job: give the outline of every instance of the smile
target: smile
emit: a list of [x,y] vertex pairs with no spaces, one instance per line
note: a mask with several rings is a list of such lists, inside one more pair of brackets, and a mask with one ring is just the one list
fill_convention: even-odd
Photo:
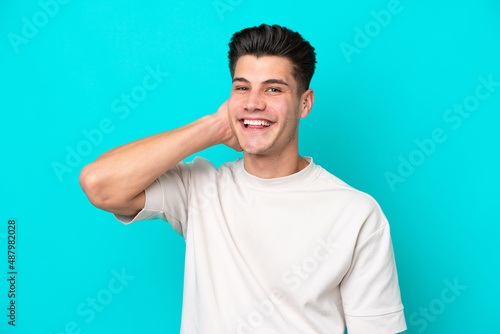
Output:
[[256,128],[269,127],[272,123],[272,122],[265,120],[252,120],[244,119],[243,122],[245,128]]

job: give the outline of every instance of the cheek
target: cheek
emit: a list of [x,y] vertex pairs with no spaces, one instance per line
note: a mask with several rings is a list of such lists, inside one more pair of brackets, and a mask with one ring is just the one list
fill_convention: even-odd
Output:
[[237,104],[235,100],[231,96],[228,101],[227,107],[228,109],[229,115],[234,115],[237,109]]
[[275,99],[271,98],[266,101],[266,108],[271,112],[277,115],[280,119],[284,120],[288,118],[288,114],[290,110],[289,108],[289,104],[285,100],[281,99]]
[[268,107],[275,111],[283,121],[289,122],[294,119],[295,119],[296,115],[296,109],[293,104],[292,104],[287,101],[280,100],[276,100],[268,103]]
[[241,105],[241,97],[231,94],[228,101],[228,106],[229,112],[234,111]]
[[295,132],[299,124],[300,116],[300,110],[292,107],[294,106],[289,106],[288,112],[286,116],[284,116],[286,119],[286,126],[289,130],[291,132]]

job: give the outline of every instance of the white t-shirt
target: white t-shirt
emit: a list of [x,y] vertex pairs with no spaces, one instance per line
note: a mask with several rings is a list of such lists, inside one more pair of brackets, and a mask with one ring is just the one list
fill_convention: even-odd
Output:
[[274,179],[261,179],[246,172],[241,159],[221,165],[217,170],[209,160],[197,158],[191,163],[180,163],[162,175],[146,189],[146,205],[134,218],[115,214],[117,219],[126,224],[141,220],[158,218],[168,221],[176,232],[185,238],[186,245],[184,287],[181,334],[315,333],[343,334],[346,326],[350,334],[382,334],[397,333],[406,329],[389,226],[378,204],[372,197],[349,186],[307,158],[309,165],[298,173]]

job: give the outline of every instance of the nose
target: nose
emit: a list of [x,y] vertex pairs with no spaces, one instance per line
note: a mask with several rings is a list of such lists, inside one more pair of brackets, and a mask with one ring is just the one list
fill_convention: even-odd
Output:
[[247,97],[245,109],[248,111],[260,111],[264,110],[266,105],[265,100],[265,99],[259,91],[255,90],[251,91],[250,91]]

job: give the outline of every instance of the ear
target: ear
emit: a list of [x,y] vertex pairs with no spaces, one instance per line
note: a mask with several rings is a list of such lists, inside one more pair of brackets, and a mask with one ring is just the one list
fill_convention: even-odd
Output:
[[312,108],[314,100],[314,92],[312,89],[308,89],[301,95],[300,104],[301,102],[300,111],[300,118],[305,118],[310,112]]

